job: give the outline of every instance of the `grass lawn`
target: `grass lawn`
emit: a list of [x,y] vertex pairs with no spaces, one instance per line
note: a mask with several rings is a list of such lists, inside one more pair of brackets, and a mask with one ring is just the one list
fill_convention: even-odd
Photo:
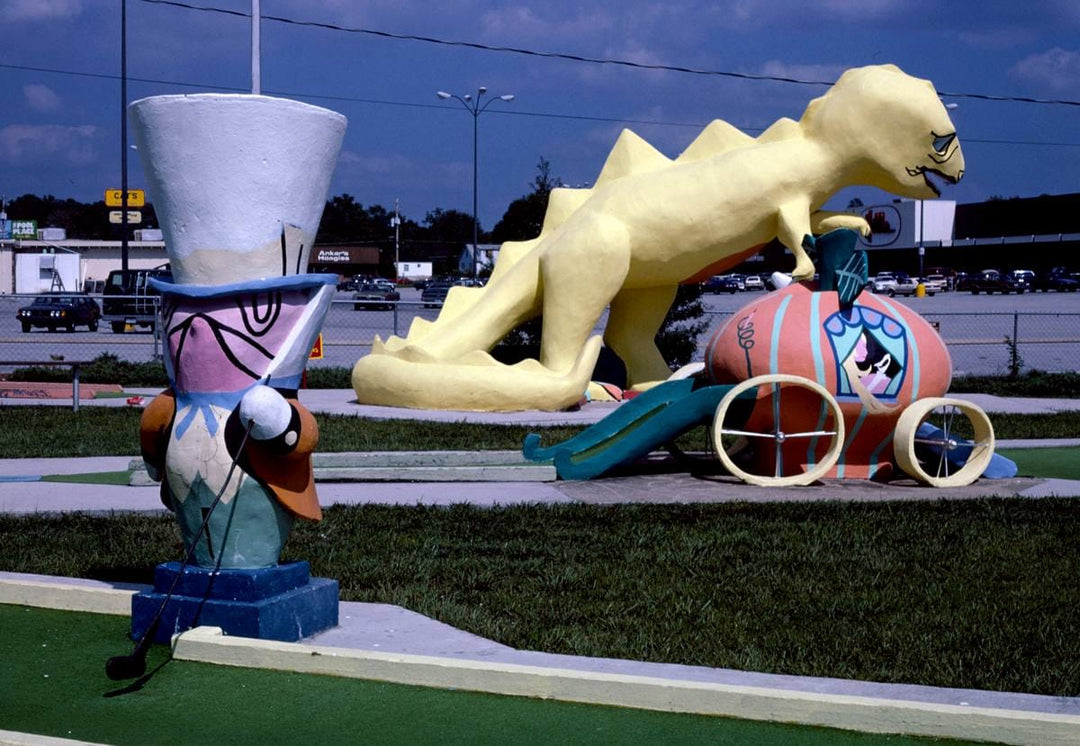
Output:
[[[344,600],[392,603],[517,648],[780,673],[1073,696],[1080,695],[1080,537],[1080,502],[1068,499],[996,500],[932,502],[673,505],[524,505],[504,508],[351,506],[329,507],[321,524],[299,524],[286,548],[286,559],[307,559],[316,575],[339,579]],[[178,531],[171,518],[133,515],[0,516],[0,570],[147,582],[156,563],[182,555]]]
[[104,677],[104,662],[111,656],[130,652],[128,618],[0,605],[0,723],[2,729],[114,744],[232,743],[499,744],[617,743],[636,744],[801,744],[828,746],[941,743],[936,740],[862,734],[835,730],[442,690],[392,684],[166,660],[167,648],[157,645],[150,653],[148,671],[160,667],[143,688],[118,695],[121,685]]

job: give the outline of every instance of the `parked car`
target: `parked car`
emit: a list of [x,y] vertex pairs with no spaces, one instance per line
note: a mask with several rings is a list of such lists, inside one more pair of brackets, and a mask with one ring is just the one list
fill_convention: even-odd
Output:
[[747,275],[744,281],[745,289],[749,291],[765,290],[765,285],[763,279],[757,275]]
[[107,277],[103,295],[101,320],[109,325],[114,333],[124,333],[128,326],[140,326],[154,331],[157,321],[157,314],[160,292],[151,284],[150,280],[172,282],[173,276],[167,264],[153,269],[112,270]]
[[421,294],[421,301],[425,307],[441,307],[444,303],[450,288],[458,284],[456,281],[434,281],[427,285]]
[[706,280],[702,287],[703,292],[714,293],[725,293],[734,294],[739,291],[739,283],[729,276],[714,276]]
[[1032,270],[1019,269],[1015,269],[1011,274],[1015,282],[1026,290],[1031,288],[1036,274]]
[[372,282],[363,284],[352,296],[354,310],[375,310],[379,309],[388,310],[393,308],[395,303],[400,299],[400,294],[391,283]]
[[904,273],[895,273],[893,284],[887,291],[887,293],[891,298],[897,295],[910,296],[915,296],[919,284],[917,280]]
[[376,285],[387,292],[397,292],[397,286],[390,280],[383,278],[376,278],[370,281],[372,284]]
[[927,267],[925,273],[927,278],[934,277],[940,277],[944,283],[943,291],[953,290],[957,289],[956,285],[959,273],[952,269],[947,267]]
[[974,276],[966,284],[974,296],[982,292],[989,294],[996,292],[1007,294],[1014,292],[1021,295],[1024,291],[1024,287],[1018,284],[1010,275],[1002,273],[995,269],[982,270],[978,275]]
[[1032,287],[1033,292],[1039,290],[1046,292],[1053,290],[1059,292],[1075,292],[1080,286],[1080,273],[1073,272],[1064,267],[1056,267],[1047,272],[1036,275]]
[[18,309],[16,316],[24,333],[29,333],[33,327],[46,328],[50,331],[55,331],[59,328],[63,328],[70,332],[74,331],[76,326],[87,326],[90,331],[97,331],[102,310],[94,299],[84,294],[58,293],[51,293],[35,297],[31,303]]
[[924,286],[928,295],[933,295],[938,292],[946,292],[948,289],[948,281],[945,276],[938,274],[928,274],[923,280]]
[[343,291],[354,291],[359,290],[360,286],[368,281],[368,276],[357,275],[343,280],[337,284],[337,289]]
[[871,282],[871,288],[874,293],[887,293],[896,286],[896,278],[894,274],[890,272],[878,272]]

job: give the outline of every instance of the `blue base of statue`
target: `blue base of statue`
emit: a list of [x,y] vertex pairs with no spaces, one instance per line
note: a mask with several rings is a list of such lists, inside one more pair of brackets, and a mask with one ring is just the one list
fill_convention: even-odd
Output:
[[[285,641],[296,641],[338,625],[339,586],[335,579],[311,578],[309,563],[301,561],[263,568],[216,570],[189,566],[185,568],[167,605],[155,635],[155,642],[168,643],[173,634],[198,626],[220,626],[226,635]],[[159,564],[155,571],[154,590],[136,594],[132,600],[132,637],[137,640],[143,637],[180,570],[180,562]]]

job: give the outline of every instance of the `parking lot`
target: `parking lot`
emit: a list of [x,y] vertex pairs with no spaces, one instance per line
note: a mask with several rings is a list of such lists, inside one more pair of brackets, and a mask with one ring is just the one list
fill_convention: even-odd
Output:
[[[895,302],[907,305],[937,325],[950,350],[957,374],[1002,374],[1009,370],[1011,349],[1005,338],[1018,341],[1016,349],[1024,369],[1055,371],[1080,371],[1080,293],[1033,293],[987,296],[961,292],[948,292],[929,297],[894,298]],[[24,334],[16,317],[17,308],[30,302],[31,296],[0,296],[0,358],[11,360],[47,360],[59,354],[70,360],[88,360],[107,352],[129,361],[148,361],[161,353],[160,341],[156,335],[144,330],[116,334],[103,326],[93,333],[80,326],[74,333],[36,329]],[[312,361],[312,366],[350,366],[360,357],[369,353],[374,336],[405,335],[414,316],[434,320],[439,309],[423,307],[417,290],[406,286],[401,289],[401,301],[391,310],[354,310],[350,293],[340,291],[323,327],[324,359]],[[762,291],[702,295],[710,330],[718,328],[734,311],[764,295]],[[708,342],[709,331],[699,339],[700,350]],[[601,333],[607,317],[601,317],[595,332]]]

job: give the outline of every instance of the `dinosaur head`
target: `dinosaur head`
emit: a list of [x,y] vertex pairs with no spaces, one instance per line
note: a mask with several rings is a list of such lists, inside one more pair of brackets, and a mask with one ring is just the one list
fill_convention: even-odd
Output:
[[931,81],[911,77],[892,64],[847,70],[825,95],[811,102],[800,121],[808,136],[822,143],[844,161],[853,183],[868,184],[902,196],[930,200],[941,195],[940,182],[954,184],[963,177],[964,159],[955,128]]

